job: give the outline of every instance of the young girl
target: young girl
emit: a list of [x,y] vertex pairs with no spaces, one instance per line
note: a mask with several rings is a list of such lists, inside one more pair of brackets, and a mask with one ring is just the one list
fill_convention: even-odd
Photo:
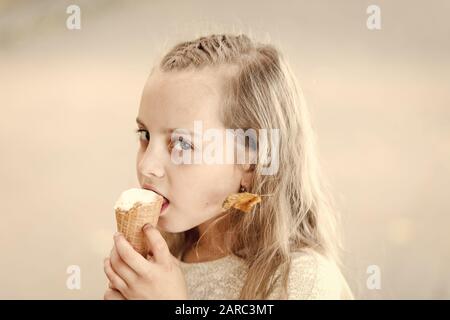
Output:
[[[160,216],[157,228],[147,225],[142,229],[148,241],[149,254],[144,258],[134,251],[122,234],[116,234],[110,257],[106,259],[104,269],[110,283],[104,299],[352,299],[352,294],[339,269],[337,217],[321,178],[314,148],[314,139],[306,106],[302,100],[290,71],[277,49],[270,45],[256,43],[244,35],[211,35],[179,44],[165,55],[157,67],[153,69],[144,89],[137,119],[140,145],[137,156],[137,177],[142,188],[150,189],[164,196],[168,202]],[[216,130],[223,133],[228,129],[257,132],[256,141],[243,146],[248,156],[258,154],[258,162],[176,162],[173,155],[199,155],[209,144],[199,131],[199,122],[203,131]],[[222,206],[229,195],[246,192],[260,196],[261,201],[245,212],[234,207],[224,210]],[[264,145],[261,128],[275,133]],[[271,159],[271,171],[263,160]],[[230,146],[221,144],[219,149],[229,150]]]

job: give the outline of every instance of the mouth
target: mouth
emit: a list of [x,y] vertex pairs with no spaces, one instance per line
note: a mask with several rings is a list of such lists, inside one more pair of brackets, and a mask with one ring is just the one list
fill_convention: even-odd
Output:
[[162,197],[163,197],[163,203],[161,209],[161,215],[169,205],[170,204],[170,200],[168,199],[160,192],[154,187],[150,185],[144,183],[143,188],[144,189],[150,190],[156,193]]
[[165,198],[164,199],[161,209],[160,214],[162,214],[169,205],[170,202]]

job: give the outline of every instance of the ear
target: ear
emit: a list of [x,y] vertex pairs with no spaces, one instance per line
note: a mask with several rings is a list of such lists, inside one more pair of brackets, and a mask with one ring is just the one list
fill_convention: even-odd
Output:
[[246,187],[247,190],[250,189],[251,183],[252,182],[256,166],[255,164],[243,164],[242,167],[242,172],[241,185]]
[[240,184],[246,188],[248,190],[250,189],[256,168],[256,164],[258,159],[258,155],[256,149],[256,147],[246,147],[245,150],[246,154],[245,155],[245,163],[243,163],[239,164],[241,172],[241,180]]

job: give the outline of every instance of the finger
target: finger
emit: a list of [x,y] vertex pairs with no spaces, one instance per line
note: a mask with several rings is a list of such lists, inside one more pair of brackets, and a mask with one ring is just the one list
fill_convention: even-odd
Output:
[[147,241],[147,245],[155,261],[160,264],[169,265],[171,261],[171,254],[165,240],[159,231],[154,227],[150,224],[146,224],[143,229]]
[[113,288],[123,290],[127,288],[127,284],[126,283],[113,269],[109,258],[104,259],[104,271],[110,283],[110,288],[112,289]]
[[115,233],[114,239],[116,251],[124,263],[136,273],[141,275],[146,273],[148,269],[148,261],[140,254],[136,251],[134,249],[121,233]]
[[136,279],[138,275],[137,274],[130,266],[123,261],[119,254],[115,245],[114,244],[110,257],[111,265],[113,270],[129,285]]
[[104,300],[126,300],[125,298],[119,291],[111,289],[109,289],[105,292],[104,296]]

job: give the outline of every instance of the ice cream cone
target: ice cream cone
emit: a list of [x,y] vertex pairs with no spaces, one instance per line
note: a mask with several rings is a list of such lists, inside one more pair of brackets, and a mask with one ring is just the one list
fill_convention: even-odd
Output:
[[117,224],[117,230],[123,234],[137,252],[144,256],[147,254],[147,249],[146,240],[142,230],[143,226],[148,223],[149,223],[156,227],[158,221],[164,198],[150,190],[140,189],[131,189],[126,191],[122,194],[115,207],[115,212]]

